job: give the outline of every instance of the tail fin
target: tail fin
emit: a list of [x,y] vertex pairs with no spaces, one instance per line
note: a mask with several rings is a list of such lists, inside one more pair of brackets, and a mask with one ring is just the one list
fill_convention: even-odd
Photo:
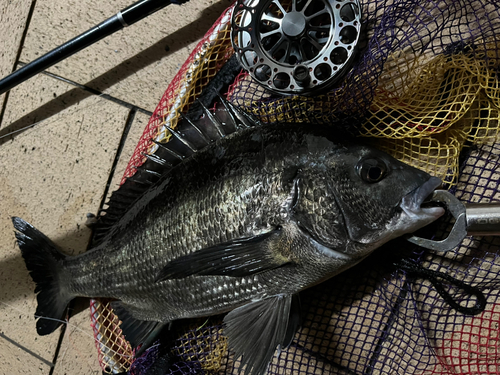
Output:
[[66,256],[57,250],[56,245],[47,237],[25,221],[17,217],[13,217],[12,220],[14,227],[17,231],[15,235],[27,267],[33,280],[36,284],[36,289],[38,305],[35,316],[39,318],[36,323],[38,335],[46,335],[51,333],[57,329],[61,324],[60,320],[73,296],[65,290],[66,283],[61,281],[64,271],[62,263]]

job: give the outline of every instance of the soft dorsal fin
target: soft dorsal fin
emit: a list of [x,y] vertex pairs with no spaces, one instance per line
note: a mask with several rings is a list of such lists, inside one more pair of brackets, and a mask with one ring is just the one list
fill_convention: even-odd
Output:
[[157,146],[156,150],[150,155],[145,155],[147,159],[142,166],[137,168],[137,172],[116,190],[111,196],[107,203],[107,208],[102,210],[98,213],[94,228],[93,246],[97,245],[103,241],[112,226],[128,211],[135,201],[147,191],[164,175],[177,165],[195,153],[207,147],[219,139],[235,132],[240,129],[261,124],[251,116],[245,113],[224,98],[219,97],[220,102],[216,106],[214,114],[201,104],[203,116],[195,121],[181,115],[181,120],[175,129],[165,127],[172,135],[169,141],[164,143],[152,140]]

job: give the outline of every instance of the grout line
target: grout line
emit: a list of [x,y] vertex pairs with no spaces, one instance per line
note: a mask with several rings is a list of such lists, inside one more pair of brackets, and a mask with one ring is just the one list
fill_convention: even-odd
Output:
[[20,344],[14,340],[8,337],[0,331],[0,337],[4,339],[12,344],[16,346],[25,352],[36,358],[45,364],[53,368],[54,364],[51,362],[45,359],[24,346]]
[[10,90],[9,92],[8,90],[5,94],[4,100],[2,106],[2,107],[0,110],[0,129],[2,124],[4,115],[6,110],[7,103],[9,99]]
[[[30,8],[27,17],[24,29],[20,40],[18,49],[14,63],[11,72],[14,72],[20,59],[25,40],[27,35],[29,26],[33,15],[37,0],[32,0]],[[4,101],[2,107],[0,111],[0,129],[2,124],[4,115],[6,110],[7,103],[9,98],[10,90],[5,93]]]
[[106,202],[112,180],[113,179],[117,164],[119,160],[125,144],[127,138],[132,125],[135,118],[136,113],[136,109],[134,107],[129,113],[120,141],[108,178],[100,205],[99,206],[98,212],[100,212],[104,206],[105,202]]
[[[54,354],[53,359],[52,366],[50,370],[48,375],[53,375],[55,370],[56,365],[58,356],[61,349],[65,334],[68,327],[68,324],[62,324],[61,329],[61,331],[59,337]],[[73,306],[75,302],[72,300],[67,308],[67,312],[68,316],[67,317],[68,321],[69,321]]]
[[[43,71],[39,74],[43,74],[50,77],[64,82],[77,87],[83,90],[91,93],[113,102],[117,104],[121,105],[129,109],[134,109],[147,115],[151,117],[153,113],[145,109],[139,107],[135,105],[101,92],[88,86],[79,83],[47,71]],[[19,61],[18,64],[22,66],[26,65],[26,63]]]

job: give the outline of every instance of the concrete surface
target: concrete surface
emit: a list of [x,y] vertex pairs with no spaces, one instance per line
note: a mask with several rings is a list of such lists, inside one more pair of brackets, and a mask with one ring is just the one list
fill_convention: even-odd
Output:
[[[59,350],[60,330],[43,337],[36,334],[34,314],[36,307],[34,288],[14,239],[11,216],[20,216],[36,226],[69,254],[81,252],[87,248],[91,232],[85,227],[86,213],[97,211],[103,198],[108,180],[111,176],[111,189],[116,188],[126,165],[149,118],[164,91],[197,42],[231,3],[226,1],[193,0],[182,6],[172,5],[140,22],[105,39],[49,69],[52,75],[40,74],[0,97],[0,257],[0,374],[101,374],[87,309],[70,319]],[[13,69],[33,60],[133,3],[127,0],[104,2],[85,0],[63,2],[51,0],[21,0],[0,3],[0,30],[3,42],[0,46],[0,77],[9,74]],[[112,96],[104,97],[83,89],[78,84]],[[115,168],[111,171],[121,142],[125,142]],[[127,125],[131,127],[127,137],[122,140],[122,134]]]
[[[13,2],[15,1],[1,2],[0,5],[0,34],[2,37],[2,44],[0,54],[0,76],[3,77],[12,72],[15,65],[17,56],[21,49],[22,39],[31,5],[32,0],[20,0]],[[3,106],[4,100],[7,94],[0,95],[0,106]]]

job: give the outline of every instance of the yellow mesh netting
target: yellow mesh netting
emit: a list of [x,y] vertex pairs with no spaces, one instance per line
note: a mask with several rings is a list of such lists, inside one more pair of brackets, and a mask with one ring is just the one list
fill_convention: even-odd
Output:
[[[458,155],[466,142],[479,144],[497,136],[498,131],[500,87],[495,70],[487,66],[484,59],[474,58],[462,53],[447,56],[439,55],[424,63],[420,63],[418,57],[408,62],[405,57],[403,53],[390,59],[390,66],[394,67],[383,74],[370,110],[370,115],[361,130],[363,136],[381,138],[376,144],[397,158],[422,169],[438,177],[455,182],[458,175]],[[494,51],[496,46],[489,45],[486,51]]]
[[[433,58],[400,52],[391,56],[384,66],[369,113],[360,133],[363,137],[378,138],[373,143],[398,159],[424,170],[447,181],[455,183],[458,173],[458,155],[467,142],[478,144],[495,137],[498,133],[498,122],[500,114],[500,88],[495,66],[486,66],[485,58],[476,52],[475,58],[463,53],[448,55],[438,55]],[[319,121],[323,122],[332,121],[332,117],[326,117],[346,103],[335,100],[343,94],[341,89],[327,95],[317,96],[314,100],[304,97],[287,97],[274,101],[268,105],[264,104],[256,105],[243,97],[235,98],[237,104],[251,109],[255,115],[266,114],[266,119],[271,122],[301,121],[306,122]],[[245,86],[245,92],[252,91],[254,97],[261,99],[266,96],[265,90],[252,82],[249,76],[243,76],[239,84]],[[485,53],[491,55],[488,61],[495,62],[496,45],[486,44]]]

